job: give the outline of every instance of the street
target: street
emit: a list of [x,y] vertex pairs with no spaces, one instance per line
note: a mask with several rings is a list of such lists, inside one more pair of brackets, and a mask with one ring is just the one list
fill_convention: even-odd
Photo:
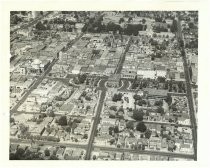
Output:
[[99,125],[100,120],[100,116],[102,109],[104,100],[106,95],[106,91],[104,90],[102,90],[99,101],[98,104],[99,102],[95,118],[93,123],[93,127],[91,132],[88,144],[86,154],[86,160],[90,160],[90,158],[92,150],[93,142],[94,142],[94,138],[96,134],[97,128],[98,123]]
[[[85,148],[87,145],[76,144],[70,143],[52,142],[48,141],[40,141],[34,140],[35,144],[42,146],[43,145],[59,146],[63,146],[75,148]],[[29,146],[31,145],[31,141],[30,140],[16,139],[10,139],[10,143],[26,144],[30,145]]]
[[15,106],[10,110],[10,114],[11,114],[17,111],[17,110],[23,103],[34,89],[38,87],[37,86],[41,83],[44,78],[50,71],[52,67],[57,61],[57,59],[54,59],[51,64],[50,64],[45,72],[37,79],[33,85],[28,91]]
[[[23,103],[34,89],[36,89],[38,86],[49,72],[50,72],[52,68],[58,60],[56,57],[50,64],[41,76],[39,76],[37,80],[36,80],[34,84],[28,91],[15,106],[10,110],[10,114],[11,114],[17,111],[17,110]],[[83,35],[83,33],[81,33],[81,35],[76,38],[68,47],[69,48],[79,40]]]
[[182,158],[186,158],[193,159],[194,157],[193,155],[183,154],[174,153],[170,152],[152,151],[135,150],[130,149],[116,148],[107,147],[95,146],[95,148],[98,148],[103,151],[107,151],[120,152],[124,153],[125,152],[129,152],[139,154],[155,155],[167,156],[174,157]]
[[[197,125],[195,115],[193,104],[193,101],[191,89],[191,82],[189,70],[186,58],[185,48],[184,44],[181,48],[183,61],[184,66],[184,70],[186,81],[186,90],[188,99],[189,107],[190,116],[192,128],[193,139],[194,153],[194,159],[197,160]],[[181,24],[179,18],[178,21],[178,40],[182,40],[184,41],[182,34]]]
[[[41,145],[64,146],[69,147],[82,148],[86,150],[85,160],[91,160],[91,152],[95,149],[93,148],[98,148],[103,151],[124,152],[136,153],[137,154],[158,155],[172,157],[185,158],[197,160],[197,126],[194,108],[192,93],[191,86],[191,82],[189,70],[186,56],[184,43],[182,47],[180,44],[180,50],[181,50],[185,76],[186,80],[186,93],[174,93],[170,92],[169,94],[176,95],[187,96],[188,100],[191,125],[186,125],[170,123],[166,123],[155,121],[143,121],[144,123],[151,124],[155,124],[169,126],[191,127],[192,129],[193,144],[194,154],[186,154],[169,152],[155,151],[151,151],[128,149],[107,147],[103,147],[94,145],[94,139],[97,133],[98,124],[100,123],[100,118],[106,96],[107,90],[105,86],[108,77],[100,77],[97,89],[101,93],[98,99],[98,103],[96,107],[96,114],[93,119],[92,130],[90,130],[90,134],[87,145],[76,144],[61,142],[43,141],[39,141],[35,140],[35,144]],[[61,81],[68,86],[69,82],[69,79],[75,75],[69,75],[65,78],[55,78],[47,76],[51,70],[58,60],[56,56],[47,68],[40,76],[36,76],[36,80],[32,86],[28,88],[26,92],[21,99],[17,103],[10,111],[10,115],[14,113],[25,113],[36,114],[24,111],[18,111],[18,109],[26,100],[33,90],[37,88],[44,78],[48,78]],[[124,63],[126,54],[128,52],[132,39],[132,35],[130,37],[124,51],[121,55],[120,59],[114,72],[114,74],[120,74]],[[130,83],[128,79],[123,79],[121,88],[118,89],[118,91],[135,92],[137,91],[128,90]],[[182,31],[180,20],[178,18],[177,25],[177,38],[180,43],[184,41]],[[30,144],[32,140],[18,139],[10,139],[10,143],[26,144]],[[29,27],[37,23],[41,19],[46,16],[50,14],[50,12],[45,15],[45,16],[35,19],[26,26],[21,27],[20,29]],[[68,43],[66,50],[74,44],[82,37],[84,33],[81,33],[76,39]]]
[[128,44],[126,45],[124,53],[122,54],[119,61],[117,66],[115,70],[115,74],[120,74],[120,73],[122,69],[123,63],[125,60],[125,56],[127,52],[129,49],[132,37],[132,35],[129,39]]

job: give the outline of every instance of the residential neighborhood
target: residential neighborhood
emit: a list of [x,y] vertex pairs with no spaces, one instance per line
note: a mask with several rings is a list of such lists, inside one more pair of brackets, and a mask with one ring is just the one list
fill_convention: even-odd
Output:
[[198,11],[10,11],[10,137],[9,156],[10,160],[128,160],[151,161],[190,161],[197,160],[198,69]]

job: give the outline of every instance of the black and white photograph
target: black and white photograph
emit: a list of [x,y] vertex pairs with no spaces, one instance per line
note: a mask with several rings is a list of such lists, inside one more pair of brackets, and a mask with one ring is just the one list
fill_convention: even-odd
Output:
[[164,161],[179,160],[196,160],[197,136],[197,105],[198,29],[198,11],[10,11],[10,18],[10,142],[10,160],[21,160],[126,160],[160,160]]
[[1,43],[1,106],[0,120],[1,134],[1,151],[0,162],[8,167],[31,166],[51,167],[90,167],[94,168],[99,166],[108,167],[159,167],[163,168],[167,167],[204,168],[208,167],[207,158],[210,150],[208,126],[210,116],[208,105],[210,89],[210,82],[208,76],[209,60],[209,31],[210,25],[207,19],[208,1],[202,0],[203,4],[196,0],[191,2],[179,0],[171,1],[165,0],[161,3],[157,0],[134,2],[104,2],[89,3],[80,1],[68,2],[47,1],[39,2],[7,2],[1,3]]

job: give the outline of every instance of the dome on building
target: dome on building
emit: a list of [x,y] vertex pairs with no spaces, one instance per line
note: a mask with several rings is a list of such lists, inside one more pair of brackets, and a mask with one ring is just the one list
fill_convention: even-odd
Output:
[[33,62],[33,64],[41,64],[41,61],[39,59],[35,59]]

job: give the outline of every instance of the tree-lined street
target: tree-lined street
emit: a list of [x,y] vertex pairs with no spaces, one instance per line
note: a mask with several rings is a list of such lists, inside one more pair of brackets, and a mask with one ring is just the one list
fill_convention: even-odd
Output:
[[187,63],[185,50],[184,41],[182,33],[181,22],[179,18],[178,19],[178,30],[177,35],[178,33],[178,39],[180,42],[180,47],[183,60],[184,68],[185,77],[186,81],[187,94],[189,106],[190,116],[192,128],[193,139],[194,153],[194,159],[197,160],[197,125],[195,115],[193,103],[192,93],[191,88],[191,80],[190,78],[188,65]]

